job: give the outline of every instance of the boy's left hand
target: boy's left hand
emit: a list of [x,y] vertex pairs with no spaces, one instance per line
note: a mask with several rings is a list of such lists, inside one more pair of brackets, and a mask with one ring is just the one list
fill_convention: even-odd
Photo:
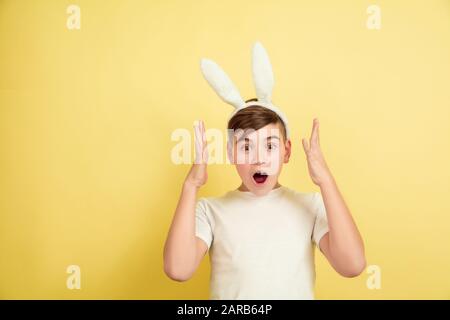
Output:
[[319,122],[316,117],[313,121],[313,126],[309,145],[304,137],[302,140],[303,147],[307,158],[309,173],[314,184],[320,186],[324,183],[331,181],[333,178],[331,173],[326,163],[320,148],[319,137]]

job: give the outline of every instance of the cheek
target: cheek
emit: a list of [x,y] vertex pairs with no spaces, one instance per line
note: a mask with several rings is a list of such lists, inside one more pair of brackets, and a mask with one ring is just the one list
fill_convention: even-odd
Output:
[[246,155],[246,153],[242,148],[242,147],[235,145],[233,149],[233,160],[235,164],[243,164],[248,163],[248,155]]
[[279,163],[284,157],[285,153],[285,150],[283,149],[278,149],[273,151],[269,154],[269,158],[271,162]]
[[250,166],[245,164],[238,164],[237,163],[236,168],[240,176],[244,178],[248,177],[250,174]]
[[271,155],[273,159],[278,159],[283,158],[284,153],[284,149],[280,149],[280,148],[276,150],[271,154]]
[[280,162],[283,162],[284,157],[286,153],[286,149],[284,148],[280,148],[276,153],[275,151],[274,158],[276,157]]
[[267,169],[270,175],[274,175],[278,173],[284,161],[283,162],[284,154],[284,150],[277,150],[279,151],[271,152],[268,158],[268,167]]

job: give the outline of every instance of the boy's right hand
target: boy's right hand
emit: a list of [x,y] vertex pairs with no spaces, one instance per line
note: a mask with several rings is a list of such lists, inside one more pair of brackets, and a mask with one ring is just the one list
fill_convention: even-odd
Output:
[[194,126],[195,138],[195,158],[194,163],[191,168],[185,180],[185,185],[194,187],[198,189],[206,183],[207,179],[207,171],[208,153],[207,146],[205,129],[203,121],[199,120]]

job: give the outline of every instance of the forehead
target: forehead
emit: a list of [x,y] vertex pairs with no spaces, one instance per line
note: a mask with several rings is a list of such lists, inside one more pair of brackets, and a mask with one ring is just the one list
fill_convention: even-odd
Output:
[[234,132],[235,141],[239,142],[247,140],[254,141],[256,142],[258,139],[263,140],[261,139],[281,140],[281,131],[278,124],[275,123],[271,123],[257,130],[251,129],[244,129],[246,130],[239,129]]

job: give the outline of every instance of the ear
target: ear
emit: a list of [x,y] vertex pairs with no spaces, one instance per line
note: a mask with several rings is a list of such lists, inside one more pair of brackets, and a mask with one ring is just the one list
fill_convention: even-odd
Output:
[[274,80],[272,68],[268,55],[265,49],[260,42],[255,42],[253,49],[253,58],[252,63],[253,79],[258,100],[258,101],[262,101],[267,103],[271,103],[272,93],[274,84]]
[[283,158],[284,163],[288,163],[291,155],[292,146],[290,138],[285,141],[285,151],[284,160]]
[[204,77],[213,89],[223,100],[229,104],[233,105],[237,110],[245,106],[245,103],[236,87],[228,76],[214,61],[207,59],[202,58],[201,61],[201,69]]

